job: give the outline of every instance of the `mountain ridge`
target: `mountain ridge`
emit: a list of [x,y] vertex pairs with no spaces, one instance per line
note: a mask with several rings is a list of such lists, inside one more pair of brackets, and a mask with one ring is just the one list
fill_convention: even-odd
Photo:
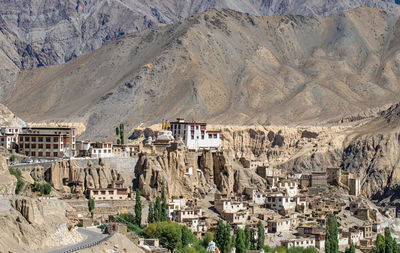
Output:
[[131,129],[139,124],[154,124],[165,118],[172,119],[177,116],[183,116],[189,119],[207,120],[212,123],[245,124],[315,124],[363,112],[397,102],[400,53],[400,46],[396,34],[400,31],[399,16],[376,9],[362,8],[327,18],[314,18],[286,15],[260,17],[229,10],[212,10],[163,27],[128,34],[86,55],[82,56],[63,65],[22,72],[17,81],[17,88],[5,104],[27,121],[40,120],[60,121],[67,118],[71,121],[83,122],[87,127],[87,136],[104,137],[113,131],[115,123],[123,122]]

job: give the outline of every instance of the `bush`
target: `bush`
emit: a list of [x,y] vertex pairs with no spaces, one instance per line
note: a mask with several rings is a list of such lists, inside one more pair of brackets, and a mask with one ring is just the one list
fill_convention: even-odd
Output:
[[21,171],[10,168],[9,169],[9,173],[14,176],[16,177],[17,181],[16,187],[15,189],[15,193],[18,194],[22,191],[25,184],[21,177]]
[[31,185],[31,188],[32,192],[37,192],[42,193],[43,191],[43,185],[41,183],[37,182],[35,182],[35,183]]
[[46,182],[45,184],[44,193],[47,195],[51,193],[52,188],[50,183]]

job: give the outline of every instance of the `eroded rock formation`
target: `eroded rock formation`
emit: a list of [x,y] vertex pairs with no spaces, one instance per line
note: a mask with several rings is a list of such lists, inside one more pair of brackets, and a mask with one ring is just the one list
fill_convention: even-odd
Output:
[[125,180],[126,185],[130,185],[129,180],[124,178],[120,173],[113,169],[108,168],[100,161],[99,166],[93,166],[92,162],[89,161],[86,167],[80,167],[74,160],[64,160],[53,163],[47,173],[47,177],[49,181],[56,190],[66,193],[70,193],[83,194],[87,188],[107,188],[112,182],[112,180]]

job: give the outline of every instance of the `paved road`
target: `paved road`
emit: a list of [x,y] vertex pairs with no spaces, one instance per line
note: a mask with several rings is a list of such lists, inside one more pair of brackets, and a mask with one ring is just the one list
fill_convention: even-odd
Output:
[[99,243],[109,237],[109,235],[103,234],[81,228],[77,228],[78,232],[86,236],[87,238],[86,240],[76,244],[67,247],[49,251],[45,252],[48,253],[59,253],[72,252],[81,248],[87,248],[91,246],[92,245],[93,246]]

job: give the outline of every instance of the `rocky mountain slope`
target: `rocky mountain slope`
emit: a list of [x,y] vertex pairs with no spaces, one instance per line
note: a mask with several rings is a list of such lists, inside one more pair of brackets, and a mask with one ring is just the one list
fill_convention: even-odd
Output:
[[25,125],[25,122],[24,122],[10,111],[7,107],[1,104],[0,105],[0,125],[2,126],[6,125],[13,126],[19,126],[21,127]]
[[20,0],[14,1],[0,0],[0,98],[5,99],[15,87],[15,80],[19,69],[29,69],[41,66],[59,64],[70,60],[83,53],[89,52],[100,47],[109,41],[127,33],[177,21],[195,14],[214,8],[227,8],[255,15],[292,14],[310,16],[327,16],[335,14],[361,6],[381,8],[394,13],[400,13],[400,7],[392,1],[372,0],[343,0],[337,1],[311,0],[217,0],[208,1],[196,0],[185,1],[175,0],[166,0],[160,1],[146,0],[142,1],[132,0],[108,0],[104,1],[86,0],[51,1],[47,0],[40,0],[26,1]]
[[[44,248],[56,248],[61,246],[75,243],[85,239],[75,229],[77,218],[72,207],[67,204],[63,201],[55,198],[51,199],[40,200],[36,198],[31,198],[24,196],[1,195],[0,198],[0,225],[2,229],[0,231],[0,249],[12,252],[36,252],[40,251]],[[16,182],[16,178],[9,174],[5,156],[0,155],[0,193],[14,194]]]
[[279,16],[259,17],[228,10],[212,10],[177,23],[126,35],[93,52],[59,66],[45,67],[21,73],[17,82],[17,88],[6,102],[7,106],[25,120],[70,121],[83,122],[87,127],[85,137],[105,137],[113,134],[115,125],[123,121],[129,129],[141,123],[148,124],[160,122],[162,118],[172,119],[177,116],[226,124],[304,124],[336,120],[359,113],[361,118],[368,111],[397,102],[399,93],[400,61],[399,40],[400,24],[398,15],[390,14],[378,9],[361,8],[327,18],[310,18],[298,16]]

